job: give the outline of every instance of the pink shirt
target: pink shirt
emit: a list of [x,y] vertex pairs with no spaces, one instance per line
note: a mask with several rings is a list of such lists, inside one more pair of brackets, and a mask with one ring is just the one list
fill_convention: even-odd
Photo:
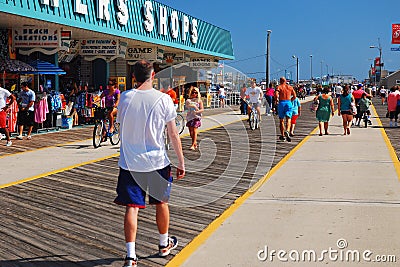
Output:
[[388,111],[396,111],[397,103],[398,100],[400,100],[400,92],[398,91],[394,91],[396,92],[390,92],[387,99],[388,107]]

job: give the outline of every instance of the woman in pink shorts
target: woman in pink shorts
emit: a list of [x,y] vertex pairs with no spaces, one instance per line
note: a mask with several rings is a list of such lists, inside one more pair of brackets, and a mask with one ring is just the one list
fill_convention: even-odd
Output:
[[190,148],[190,150],[196,150],[198,146],[197,143],[198,128],[201,126],[201,119],[202,113],[204,110],[204,108],[199,91],[199,89],[195,87],[194,87],[190,90],[189,94],[189,98],[190,99],[186,100],[185,107],[187,110],[187,122],[186,126],[189,128],[189,132],[192,140],[192,144]]

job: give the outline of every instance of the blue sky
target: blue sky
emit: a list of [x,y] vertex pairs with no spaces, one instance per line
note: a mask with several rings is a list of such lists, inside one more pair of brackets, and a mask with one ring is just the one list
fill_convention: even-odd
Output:
[[293,80],[296,74],[295,60],[292,55],[299,56],[299,79],[308,79],[311,75],[311,58],[312,54],[312,73],[314,78],[321,75],[321,65],[324,76],[328,71],[332,75],[332,68],[334,74],[350,74],[360,80],[366,78],[373,58],[379,56],[379,50],[368,48],[372,45],[378,46],[378,38],[380,38],[384,65],[384,69],[393,70],[400,70],[400,52],[391,52],[391,23],[400,23],[400,0],[390,0],[375,1],[367,0],[337,0],[333,1],[319,0],[286,0],[272,1],[264,0],[242,1],[212,0],[191,1],[187,0],[158,0],[163,4],[228,30],[231,32],[235,56],[235,61],[225,63],[251,76],[260,79],[265,77],[265,68],[266,38],[268,29],[272,30],[271,37],[271,79],[284,75],[285,71],[293,73]]

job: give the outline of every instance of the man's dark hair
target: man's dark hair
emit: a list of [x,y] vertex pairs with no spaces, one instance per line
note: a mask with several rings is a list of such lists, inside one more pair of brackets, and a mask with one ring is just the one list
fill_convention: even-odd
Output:
[[21,88],[22,87],[28,86],[28,83],[26,82],[22,82],[21,84]]
[[152,71],[153,71],[153,64],[145,60],[142,60],[137,62],[133,65],[133,73],[132,73],[136,80],[138,82],[142,83],[151,78]]

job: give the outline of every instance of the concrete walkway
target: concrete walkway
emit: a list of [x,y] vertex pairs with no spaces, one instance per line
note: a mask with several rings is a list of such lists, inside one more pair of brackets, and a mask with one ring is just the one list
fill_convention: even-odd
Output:
[[[386,135],[381,128],[351,128],[351,136],[342,136],[341,117],[335,116],[331,121],[328,136],[318,136],[316,131],[302,143],[280,163],[272,171],[267,181],[256,189],[253,194],[247,193],[175,257],[168,266],[324,266],[399,266],[400,256],[400,188],[398,161],[386,140]],[[373,125],[378,125],[377,121],[373,119]]]

